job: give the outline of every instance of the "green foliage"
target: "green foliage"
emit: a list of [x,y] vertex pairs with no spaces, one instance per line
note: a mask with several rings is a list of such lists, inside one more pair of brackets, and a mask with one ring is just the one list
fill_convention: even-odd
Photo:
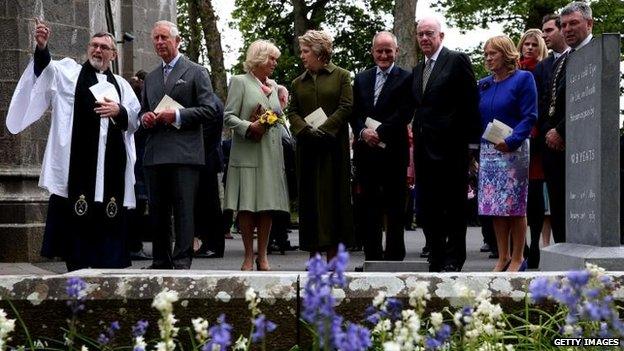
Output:
[[[392,0],[373,0],[369,1],[345,0],[341,1],[330,0],[322,11],[315,11],[315,17],[310,19],[310,26],[326,30],[334,36],[334,63],[353,72],[357,72],[371,65],[372,61],[370,54],[370,42],[375,32],[386,28],[391,24]],[[265,39],[272,40],[281,51],[281,56],[273,78],[282,84],[288,84],[304,71],[294,49],[294,19],[292,2],[288,0],[268,0],[264,1],[250,0],[236,0],[235,9],[232,14],[233,20],[230,26],[239,30],[244,40],[238,62],[233,68],[231,73],[237,74],[242,72],[242,64],[245,58],[245,51],[251,42],[257,39]],[[306,1],[309,10],[317,1]]]

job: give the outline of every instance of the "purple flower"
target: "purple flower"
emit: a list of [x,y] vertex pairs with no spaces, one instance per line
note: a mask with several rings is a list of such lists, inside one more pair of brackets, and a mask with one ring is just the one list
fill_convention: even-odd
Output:
[[395,298],[388,298],[386,301],[386,313],[388,317],[389,318],[393,321],[395,321],[401,319],[401,314],[403,307],[401,301]]
[[529,286],[529,290],[531,294],[531,298],[532,298],[534,302],[539,302],[549,297],[551,289],[551,286],[548,278],[543,277],[537,278],[532,280]]
[[66,291],[69,298],[67,304],[70,308],[74,315],[86,308],[82,302],[86,299],[86,294],[87,284],[80,278],[76,277],[72,277],[67,280],[66,287]]
[[276,324],[271,321],[267,320],[265,315],[261,314],[255,319],[252,322],[254,326],[254,331],[252,334],[252,339],[253,343],[263,341],[266,336],[266,332],[272,332],[277,328]]
[[315,278],[320,279],[328,272],[328,268],[321,256],[317,253],[316,256],[310,259],[307,264],[308,274],[308,278]]
[[350,323],[346,329],[346,333],[342,333],[340,340],[337,340],[337,347],[342,351],[361,351],[366,350],[372,346],[370,331],[366,328],[362,326],[355,324]]
[[221,350],[226,350],[229,345],[231,345],[231,334],[232,326],[225,322],[225,315],[221,314],[217,319],[217,324],[209,328],[208,332],[210,340],[202,347],[202,351],[212,351],[214,345],[219,345]]
[[443,346],[451,334],[451,330],[450,326],[444,323],[436,333],[433,337],[427,337],[425,341],[425,348],[428,350],[433,350],[438,349]]
[[338,247],[338,252],[336,256],[330,261],[328,266],[328,270],[333,272],[330,276],[330,285],[342,287],[346,284],[344,273],[348,265],[349,259],[349,255],[345,248],[344,244],[340,243]]
[[118,321],[113,321],[105,330],[104,332],[99,335],[97,341],[102,345],[106,345],[110,343],[112,339],[114,339],[116,331],[120,330],[120,325]]
[[567,278],[574,288],[575,287],[579,288],[585,286],[588,282],[590,277],[590,273],[588,271],[584,270],[582,271],[573,271],[568,273]]
[[132,336],[136,338],[137,337],[145,335],[146,332],[149,325],[148,321],[144,320],[139,320],[132,328]]

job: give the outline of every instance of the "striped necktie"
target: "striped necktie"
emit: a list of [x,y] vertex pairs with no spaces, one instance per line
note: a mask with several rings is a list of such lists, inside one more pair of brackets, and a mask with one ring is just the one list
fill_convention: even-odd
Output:
[[424,92],[432,71],[434,60],[432,59],[430,59],[426,62],[423,73],[423,79],[422,90],[424,94]]
[[169,75],[173,68],[171,65],[167,64],[166,64],[163,69],[163,73],[164,83],[166,83]]
[[384,71],[378,71],[376,77],[374,93],[374,105],[376,105],[379,96],[387,78],[388,73]]

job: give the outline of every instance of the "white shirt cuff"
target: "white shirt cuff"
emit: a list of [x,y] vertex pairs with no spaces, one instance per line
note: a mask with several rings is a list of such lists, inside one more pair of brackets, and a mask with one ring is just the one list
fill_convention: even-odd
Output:
[[175,109],[175,122],[171,124],[175,127],[175,128],[180,129],[181,125],[181,119],[179,109]]

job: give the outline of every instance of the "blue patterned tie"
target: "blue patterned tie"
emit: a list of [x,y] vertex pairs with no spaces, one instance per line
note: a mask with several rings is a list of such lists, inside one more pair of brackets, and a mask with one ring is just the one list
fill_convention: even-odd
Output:
[[388,73],[383,71],[379,71],[376,76],[376,79],[374,93],[374,105],[376,105],[379,96],[387,78]]
[[167,64],[164,67],[163,71],[164,83],[166,83],[168,76],[173,68],[171,65]]

